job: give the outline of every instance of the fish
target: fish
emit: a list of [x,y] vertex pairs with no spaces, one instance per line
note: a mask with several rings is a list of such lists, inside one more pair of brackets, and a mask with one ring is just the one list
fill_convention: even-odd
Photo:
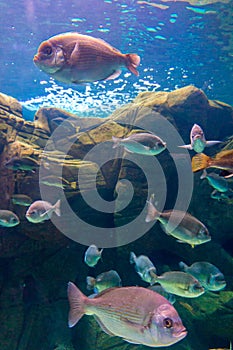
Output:
[[53,175],[49,175],[41,178],[40,179],[40,183],[47,186],[59,188],[64,189],[77,189],[77,182],[75,181],[71,182],[61,177],[60,177]]
[[200,178],[203,179],[207,179],[210,185],[216,190],[220,192],[227,192],[229,189],[228,183],[226,179],[213,172],[212,172],[208,174],[206,170],[204,168],[203,173]]
[[167,292],[161,285],[157,284],[156,285],[150,286],[147,288],[153,291],[158,293],[163,296],[172,304],[174,304],[176,301],[175,295]]
[[41,43],[36,54],[33,59],[36,66],[50,76],[59,81],[69,84],[76,84],[91,83],[97,81],[113,79],[117,78],[121,73],[121,68],[126,68],[137,77],[139,74],[136,68],[140,65],[140,57],[135,53],[124,54],[101,39],[86,35],[83,35],[76,32],[69,32],[56,35]]
[[168,271],[159,276],[158,276],[153,280],[157,283],[158,283],[169,293],[188,298],[194,298],[198,297],[203,294],[204,294],[205,290],[204,288],[198,280],[198,279],[188,273],[180,271]]
[[20,157],[16,156],[14,157],[13,157],[9,160],[5,162],[4,166],[8,169],[10,169],[16,171],[29,171],[34,172],[39,166],[39,162],[34,159],[30,157]]
[[23,206],[29,206],[32,204],[32,200],[31,197],[28,196],[23,194],[15,194],[11,196],[11,200],[13,204]]
[[233,175],[233,149],[229,150],[225,150],[220,152],[216,154],[214,158],[208,156],[203,153],[198,154],[193,157],[192,160],[192,171],[195,172],[206,169],[207,168],[215,168],[227,171],[228,172]]
[[155,135],[151,133],[148,133],[145,132],[141,133],[136,133],[132,134],[129,136],[124,138],[120,138],[113,136],[112,137],[113,144],[113,148],[119,147],[121,144],[127,152],[131,153],[135,153],[143,155],[157,155],[166,149],[166,143],[162,139]]
[[231,189],[227,192],[220,192],[216,190],[215,190],[212,192],[210,197],[213,199],[215,199],[219,201],[228,200],[232,200],[233,198],[233,191]]
[[205,289],[209,291],[219,291],[225,288],[226,286],[226,282],[223,273],[214,265],[208,262],[203,261],[194,263],[190,266],[181,261],[179,264],[180,269],[190,274],[196,278],[198,279],[198,280]]
[[151,347],[169,346],[181,340],[187,335],[187,331],[182,322],[176,310],[164,297],[157,293],[142,287],[121,287],[108,289],[93,298],[86,297],[73,282],[69,282],[67,291],[70,307],[68,321],[69,328],[75,326],[84,314],[89,315],[93,315],[104,332],[112,336],[117,336],[130,343],[145,345]]
[[167,210],[160,212],[156,209],[153,203],[154,199],[154,195],[152,194],[148,202],[148,206],[147,215],[145,221],[150,222],[154,220],[158,220],[159,221],[164,232],[176,238],[181,243],[188,243],[193,247],[210,241],[211,237],[207,228],[203,223],[196,218],[190,214],[186,212],[175,210]]
[[184,148],[189,150],[193,150],[198,153],[202,153],[206,146],[207,147],[215,145],[220,143],[223,141],[206,141],[204,132],[201,127],[197,124],[194,124],[191,130],[190,135],[190,144],[179,146],[180,148]]
[[34,223],[41,223],[45,221],[50,219],[54,212],[57,216],[61,216],[60,207],[60,200],[58,200],[53,206],[50,202],[39,200],[34,202],[33,202],[28,209],[26,213],[26,217],[29,222]]
[[101,257],[103,250],[104,249],[99,250],[97,246],[93,244],[87,248],[87,249],[84,256],[84,261],[88,266],[93,267],[95,266]]
[[7,210],[0,210],[0,226],[7,227],[13,227],[19,224],[20,222],[19,218],[18,217],[14,212]]
[[87,284],[87,288],[88,290],[92,290],[93,289],[95,293],[99,293],[106,289],[113,287],[119,287],[123,284],[122,283],[121,279],[118,273],[114,270],[110,270],[99,274],[96,278],[89,276],[87,276],[86,280]]
[[154,283],[153,280],[153,276],[156,275],[156,269],[154,265],[148,257],[144,255],[141,255],[137,257],[134,252],[130,252],[130,262],[131,264],[135,264],[135,269],[143,281],[150,283],[151,285]]

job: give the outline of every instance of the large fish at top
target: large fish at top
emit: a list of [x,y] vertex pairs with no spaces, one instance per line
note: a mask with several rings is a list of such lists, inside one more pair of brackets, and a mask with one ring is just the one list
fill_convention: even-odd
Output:
[[145,345],[151,347],[162,347],[171,345],[179,341],[185,337],[187,332],[175,308],[161,295],[153,291],[140,287],[124,287],[112,288],[105,290],[93,298],[88,298],[71,282],[68,283],[68,297],[70,305],[69,320],[69,327],[72,327],[81,319],[84,314],[89,315],[93,315],[99,324],[103,331],[112,336],[117,336],[122,338],[129,343]]
[[194,124],[191,130],[190,135],[190,144],[186,145],[179,146],[179,147],[188,149],[189,150],[193,150],[198,153],[204,152],[203,151],[206,146],[207,147],[215,145],[219,143],[221,143],[221,141],[206,141],[204,132],[200,126],[196,124]]
[[68,84],[72,83],[77,84],[92,82],[117,78],[121,73],[121,68],[125,67],[138,77],[139,74],[136,68],[140,63],[140,57],[136,54],[124,54],[119,51],[103,40],[74,32],[70,32],[54,36],[40,44],[37,54],[34,57],[34,63],[43,71],[55,79]]

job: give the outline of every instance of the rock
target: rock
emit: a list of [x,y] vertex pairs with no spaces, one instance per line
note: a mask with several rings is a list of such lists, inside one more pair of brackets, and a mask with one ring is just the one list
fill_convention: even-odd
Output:
[[[102,331],[93,318],[85,316],[71,332],[67,326],[68,306],[66,296],[66,285],[69,280],[74,281],[87,294],[85,283],[86,276],[91,274],[95,276],[104,271],[115,269],[121,277],[124,285],[141,285],[146,287],[129,263],[129,251],[147,255],[152,259],[160,274],[169,269],[177,271],[179,261],[184,261],[189,265],[196,261],[208,261],[218,266],[225,276],[227,283],[226,290],[216,293],[207,293],[199,298],[190,300],[179,298],[175,305],[189,333],[189,337],[173,346],[174,350],[196,349],[205,350],[210,347],[211,339],[231,338],[232,332],[232,304],[233,236],[232,232],[233,218],[232,206],[227,202],[220,202],[210,199],[211,187],[195,173],[193,185],[189,157],[184,158],[183,151],[176,146],[189,142],[190,129],[194,123],[201,124],[208,139],[218,139],[225,142],[205,151],[215,155],[222,147],[232,149],[233,121],[233,108],[220,101],[210,101],[203,91],[192,85],[170,92],[142,92],[130,103],[123,106],[107,118],[82,118],[56,108],[42,108],[37,111],[33,122],[23,120],[21,104],[11,97],[0,93],[0,169],[1,189],[0,193],[1,209],[12,209],[20,218],[21,224],[12,229],[0,227],[0,301],[2,310],[0,320],[4,327],[0,335],[0,343],[10,350],[31,348],[40,350],[43,341],[43,350],[68,350],[79,349],[86,350],[128,349],[129,344],[116,337],[111,338]],[[116,248],[104,249],[103,260],[95,266],[94,274],[83,262],[84,246],[69,239],[55,226],[56,220],[49,220],[42,224],[31,224],[25,217],[26,208],[13,205],[10,199],[13,193],[27,194],[35,201],[45,196],[52,204],[62,197],[62,219],[70,231],[73,224],[63,211],[64,198],[77,216],[94,227],[103,226],[109,234],[115,228],[117,245],[126,244]],[[212,237],[211,242],[192,248],[186,244],[181,244],[163,232],[157,222],[149,227],[145,220],[148,196],[154,192],[159,207],[174,208],[179,193],[179,205],[187,204],[188,211],[206,224]],[[167,142],[167,150],[155,157],[149,157],[127,153],[122,147],[113,149],[112,136],[122,137],[141,130],[153,132]],[[35,172],[13,171],[5,167],[5,162],[14,156],[34,158],[40,166]],[[25,299],[23,282],[28,275],[32,276],[42,297],[32,302],[29,311],[25,313]],[[99,195],[113,209],[107,213],[100,207],[95,210],[85,202],[81,194]],[[87,227],[82,232],[74,225],[78,235],[91,237]],[[52,181],[46,185],[40,181],[46,177]],[[135,349],[144,349],[139,345],[134,345]],[[44,333],[50,336],[45,340]]]

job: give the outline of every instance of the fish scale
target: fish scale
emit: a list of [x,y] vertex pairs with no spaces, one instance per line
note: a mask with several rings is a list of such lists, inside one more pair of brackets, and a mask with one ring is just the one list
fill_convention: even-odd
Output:
[[140,62],[140,57],[135,54],[124,54],[119,51],[101,39],[93,38],[93,37],[76,33],[65,33],[53,37],[41,43],[38,49],[38,53],[34,57],[34,62],[41,70],[58,80],[67,83],[76,83],[76,84],[116,78],[121,72],[120,68],[125,67],[138,77],[139,73],[136,69]]
[[131,343],[146,345],[152,347],[165,346],[173,344],[185,337],[187,333],[178,314],[174,308],[164,297],[157,293],[141,287],[125,287],[111,288],[104,291],[96,297],[92,299],[88,298],[71,282],[68,283],[68,297],[70,305],[69,320],[69,327],[73,327],[80,319],[84,314],[93,315],[96,319],[103,331],[110,335],[116,335]]

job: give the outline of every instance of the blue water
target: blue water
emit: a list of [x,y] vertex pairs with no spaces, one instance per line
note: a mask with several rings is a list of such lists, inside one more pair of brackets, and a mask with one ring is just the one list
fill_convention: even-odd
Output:
[[[1,58],[0,73],[0,86],[1,92],[11,95],[24,103],[24,117],[29,119],[37,108],[44,105],[54,105],[76,113],[82,115],[106,116],[122,104],[131,101],[140,91],[170,91],[191,84],[203,89],[210,99],[217,99],[233,105],[233,98],[231,92],[233,81],[233,36],[232,32],[233,18],[232,14],[233,2],[225,3],[219,2],[203,6],[193,5],[186,2],[173,1],[167,2],[156,1],[156,4],[167,6],[166,10],[133,0],[71,0],[63,1],[17,0],[0,1],[1,40],[0,49]],[[88,86],[68,85],[53,80],[35,66],[32,60],[40,43],[54,35],[69,31],[75,31],[104,39],[124,53],[135,52],[141,56],[141,63],[139,69],[140,74],[139,79],[125,70],[118,79],[104,82],[94,83]]]

